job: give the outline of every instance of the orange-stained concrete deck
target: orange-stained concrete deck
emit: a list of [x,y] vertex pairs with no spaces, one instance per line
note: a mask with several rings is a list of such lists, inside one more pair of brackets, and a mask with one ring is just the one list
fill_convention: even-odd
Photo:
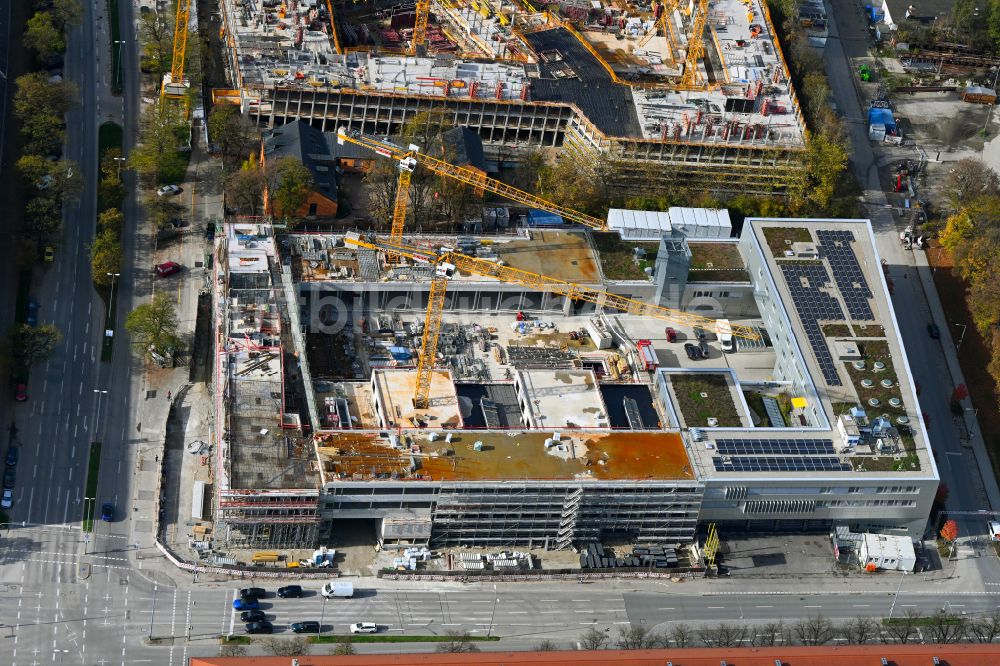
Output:
[[[545,440],[552,436],[551,432],[536,431],[524,432],[453,432],[451,443],[446,442],[442,432],[433,443],[427,430],[404,430],[405,447],[396,450],[376,433],[340,433],[317,436],[316,441],[326,480],[369,480],[386,474],[399,479],[446,481],[491,480],[570,480],[574,479],[627,480],[686,480],[695,478],[679,434],[658,432],[622,432],[600,433],[562,430],[560,445],[566,449],[557,456],[546,451]],[[477,442],[482,442],[482,451],[474,450]]]
[[532,230],[531,239],[519,240],[497,244],[498,254],[509,266],[564,281],[586,284],[595,284],[601,281],[598,257],[588,242],[585,234],[579,232],[545,231]]

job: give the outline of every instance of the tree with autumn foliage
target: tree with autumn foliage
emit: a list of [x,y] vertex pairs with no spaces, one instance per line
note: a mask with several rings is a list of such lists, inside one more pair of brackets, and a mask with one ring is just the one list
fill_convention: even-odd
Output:
[[957,522],[953,519],[946,521],[939,532],[940,537],[950,544],[954,543],[958,537],[958,527]]

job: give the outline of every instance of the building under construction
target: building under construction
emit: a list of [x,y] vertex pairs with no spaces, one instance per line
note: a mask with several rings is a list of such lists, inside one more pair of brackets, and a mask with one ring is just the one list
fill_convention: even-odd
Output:
[[282,285],[279,272],[273,265],[273,242],[254,224],[233,227],[227,242],[227,265],[218,273],[221,298],[217,299],[217,423],[222,424],[217,444],[215,534],[221,548],[245,549],[310,547],[319,540],[318,477],[314,471],[312,442],[303,432],[297,412],[287,409],[301,393],[301,381],[293,365],[287,365],[283,350],[292,348],[292,341],[282,321]]
[[780,192],[800,177],[807,131],[764,0],[666,0],[662,3],[562,2],[538,13],[529,3],[501,0],[349,3],[309,0],[220,0],[227,65],[233,89],[213,91],[216,100],[236,103],[262,126],[272,127],[300,118],[327,132],[341,127],[376,135],[395,135],[412,116],[428,110],[444,114],[452,123],[477,130],[492,160],[515,161],[521,149],[561,147],[616,163],[619,186],[635,189],[676,182],[727,192]]

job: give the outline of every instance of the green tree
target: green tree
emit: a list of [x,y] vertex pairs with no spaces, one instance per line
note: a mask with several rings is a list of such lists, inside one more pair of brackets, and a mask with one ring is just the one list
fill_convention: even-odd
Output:
[[22,39],[23,44],[36,52],[39,57],[44,60],[65,51],[65,44],[60,27],[55,22],[53,15],[48,12],[42,11],[36,13],[28,19]]
[[111,274],[120,274],[123,266],[123,248],[117,233],[111,229],[104,229],[97,234],[92,245],[91,250],[92,280],[97,286],[111,286],[113,278]]
[[[69,25],[75,25],[81,22],[82,14],[82,6],[78,0],[52,0],[50,5],[52,13],[56,22],[60,29],[64,29]],[[48,3],[37,3],[43,5]]]
[[224,167],[228,169],[234,168],[253,151],[259,149],[260,136],[257,130],[248,118],[240,112],[239,107],[231,104],[221,104],[214,107],[208,119],[208,129],[210,141],[217,147],[223,158]]
[[121,210],[116,208],[112,208],[101,212],[98,216],[98,229],[102,231],[111,231],[116,237],[120,237],[124,227],[124,216]]
[[25,370],[36,364],[49,358],[52,354],[61,338],[59,330],[51,324],[44,324],[37,326],[30,326],[26,324],[18,324],[8,333],[8,353],[15,366]]
[[55,241],[62,233],[62,223],[61,204],[52,197],[41,194],[30,199],[25,208],[25,215],[27,223],[25,230],[27,236],[41,243]]
[[152,225],[154,229],[161,230],[172,226],[172,220],[180,218],[185,209],[176,201],[172,198],[168,197],[161,197],[153,195],[146,199],[144,205],[147,219]]
[[16,116],[22,121],[39,114],[52,114],[61,116],[69,110],[76,102],[78,98],[78,90],[75,84],[67,81],[51,82],[46,72],[32,72],[18,77],[15,81],[16,91],[14,101],[14,108]]
[[168,293],[157,292],[150,302],[140,305],[126,316],[125,327],[132,337],[133,344],[145,351],[153,350],[164,351],[171,347],[176,347],[179,342],[177,334],[179,322],[175,304]]
[[23,152],[27,154],[50,155],[58,155],[62,148],[65,138],[65,127],[62,117],[49,113],[41,113],[22,120],[21,132],[24,139]]
[[54,161],[47,160],[37,155],[23,155],[16,164],[17,168],[29,185],[40,191],[44,191],[50,196],[63,201],[76,199],[82,191],[83,183],[79,167],[75,161],[65,159]]
[[127,164],[149,185],[160,182],[161,177],[170,176],[182,177],[185,161],[180,153],[187,127],[172,110],[168,104],[154,104],[147,108],[141,117],[139,143],[130,153]]
[[826,131],[813,134],[807,145],[806,162],[806,174],[801,184],[801,188],[795,195],[799,209],[804,213],[811,211],[823,211],[829,207],[845,174],[849,161],[849,155],[842,139]]
[[293,157],[284,157],[268,168],[268,191],[275,213],[287,219],[297,216],[298,211],[305,203],[314,184],[314,180],[312,172]]
[[141,67],[143,72],[151,74],[158,79],[170,69],[172,54],[173,30],[173,22],[169,12],[147,12],[140,14],[138,24],[138,33],[142,48]]

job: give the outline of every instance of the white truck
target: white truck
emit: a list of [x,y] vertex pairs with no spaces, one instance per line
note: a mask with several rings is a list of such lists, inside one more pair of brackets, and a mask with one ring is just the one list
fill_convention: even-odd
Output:
[[717,333],[721,348],[724,353],[731,353],[736,351],[735,343],[731,325],[729,319],[721,319],[716,321]]
[[328,599],[335,598],[350,598],[354,596],[354,592],[353,583],[349,582],[335,581],[330,581],[324,585],[321,592],[323,596]]

